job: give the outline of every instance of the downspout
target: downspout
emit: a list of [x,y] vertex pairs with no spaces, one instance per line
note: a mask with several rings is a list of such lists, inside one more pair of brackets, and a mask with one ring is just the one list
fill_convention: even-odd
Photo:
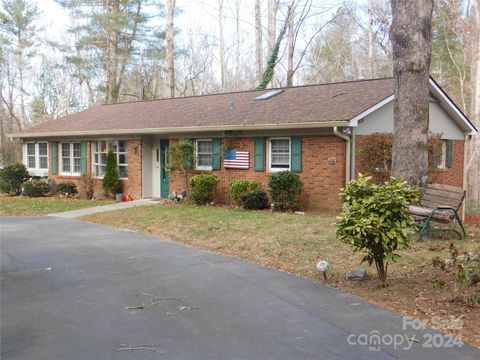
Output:
[[[463,180],[462,178],[463,184],[462,189],[466,191],[467,189],[468,174],[471,163],[475,154],[475,149],[473,149],[473,153],[471,159],[468,159],[467,148],[471,145],[466,143],[471,140],[471,135],[466,135],[464,136],[463,147],[463,153],[464,157],[463,162]],[[461,215],[462,221],[463,223],[465,221],[466,201],[466,197],[462,203],[462,211]]]
[[346,135],[343,133],[339,131],[337,126],[333,126],[333,134],[337,136],[346,141],[346,154],[345,175],[345,186],[349,183],[350,179],[351,148],[350,144],[351,140],[350,136]]

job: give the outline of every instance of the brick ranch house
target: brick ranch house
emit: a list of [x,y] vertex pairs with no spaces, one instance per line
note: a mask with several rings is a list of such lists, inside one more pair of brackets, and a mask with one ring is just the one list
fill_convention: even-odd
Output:
[[[179,192],[186,187],[184,176],[175,176],[165,169],[168,146],[182,138],[193,139],[196,151],[196,169],[191,173],[214,173],[219,177],[218,198],[220,202],[228,202],[228,185],[233,179],[257,179],[266,190],[268,177],[275,171],[290,170],[298,173],[304,184],[302,199],[305,210],[333,210],[339,207],[338,191],[359,171],[358,151],[364,138],[374,133],[392,133],[393,127],[394,78],[386,78],[268,90],[259,90],[159,100],[143,101],[98,106],[32,127],[11,136],[22,140],[24,162],[31,175],[48,177],[57,181],[72,181],[80,185],[81,174],[87,173],[98,179],[102,178],[108,146],[116,153],[125,193],[135,198],[166,197],[174,191]],[[464,187],[464,145],[466,137],[473,135],[477,130],[435,81],[430,79],[430,132],[443,135],[442,159],[436,172],[436,182]],[[247,169],[227,169],[220,148],[226,148],[249,153]],[[101,183],[97,181],[97,194],[102,194]]]

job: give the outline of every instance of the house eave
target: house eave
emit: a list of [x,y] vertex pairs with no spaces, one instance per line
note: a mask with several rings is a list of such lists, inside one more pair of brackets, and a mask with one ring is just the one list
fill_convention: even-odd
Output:
[[116,135],[133,135],[156,134],[178,134],[197,133],[221,131],[235,131],[258,130],[300,129],[319,128],[325,128],[337,126],[343,127],[349,125],[349,121],[345,120],[339,120],[341,121],[321,122],[297,123],[273,124],[238,125],[226,126],[203,126],[181,127],[155,128],[128,129],[108,130],[78,131],[45,132],[31,133],[26,132],[24,133],[9,134],[8,136],[12,138],[40,138],[57,137],[90,136],[96,136],[103,135],[107,136]]

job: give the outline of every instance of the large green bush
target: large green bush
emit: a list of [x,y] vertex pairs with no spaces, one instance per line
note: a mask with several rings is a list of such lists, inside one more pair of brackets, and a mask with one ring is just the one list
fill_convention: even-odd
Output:
[[203,174],[194,176],[190,179],[191,197],[194,203],[200,205],[204,205],[213,202],[215,195],[215,190],[219,180],[217,176],[209,174]]
[[64,182],[62,182],[57,185],[57,192],[61,193],[62,194],[67,194],[68,196],[73,195],[78,193],[77,187],[75,183],[68,181]]
[[30,181],[24,182],[22,186],[23,190],[22,194],[26,196],[33,197],[39,197],[44,196],[48,193],[50,192],[50,186],[46,181],[42,180],[34,180]]
[[121,193],[122,189],[121,183],[119,179],[119,174],[118,170],[117,157],[115,153],[110,149],[107,151],[106,162],[104,177],[102,181],[102,185],[104,189],[107,196],[114,196],[118,193]]
[[288,210],[297,210],[299,207],[299,196],[303,188],[303,184],[298,174],[288,171],[282,171],[272,175],[268,182],[271,201],[272,201],[275,210],[283,211]]
[[410,236],[413,232],[414,220],[408,212],[408,206],[419,199],[419,189],[409,187],[404,180],[392,178],[386,183],[379,185],[374,184],[371,177],[360,175],[358,179],[350,181],[346,188],[340,191],[343,203],[341,215],[338,219],[336,231],[338,238],[345,243],[350,244],[354,250],[366,253],[362,260],[370,265],[375,264],[380,280],[385,283],[389,261],[395,261],[399,256],[397,250],[408,247]]
[[242,194],[241,199],[241,204],[244,209],[251,210],[261,210],[265,209],[269,207],[268,199],[267,195],[264,191],[259,189],[256,189]]
[[6,168],[0,170],[0,191],[5,193],[9,193],[20,194],[22,184],[28,179],[29,175],[25,165],[18,163],[4,167]]
[[242,205],[241,203],[241,199],[242,195],[250,191],[254,190],[258,188],[258,182],[256,181],[244,180],[235,180],[230,183],[229,188],[229,193],[231,200],[235,202],[238,205]]

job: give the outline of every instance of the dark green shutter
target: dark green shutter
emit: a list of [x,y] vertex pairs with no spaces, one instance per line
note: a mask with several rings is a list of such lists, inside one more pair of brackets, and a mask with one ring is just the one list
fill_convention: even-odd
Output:
[[58,171],[57,169],[58,165],[57,155],[58,153],[57,146],[57,142],[51,142],[51,150],[50,154],[51,162],[51,171],[52,175],[56,175]]
[[81,144],[81,174],[86,174],[87,164],[87,145],[85,141],[82,141]]
[[296,172],[301,172],[302,170],[302,138],[298,136],[292,136],[291,139],[291,171]]
[[221,139],[219,138],[215,138],[213,139],[212,140],[212,170],[220,170],[221,168]]
[[451,168],[452,167],[453,157],[453,141],[451,140],[447,140],[446,158],[447,162],[447,168]]
[[254,140],[254,171],[261,172],[265,171],[265,141],[264,137],[255,137]]

